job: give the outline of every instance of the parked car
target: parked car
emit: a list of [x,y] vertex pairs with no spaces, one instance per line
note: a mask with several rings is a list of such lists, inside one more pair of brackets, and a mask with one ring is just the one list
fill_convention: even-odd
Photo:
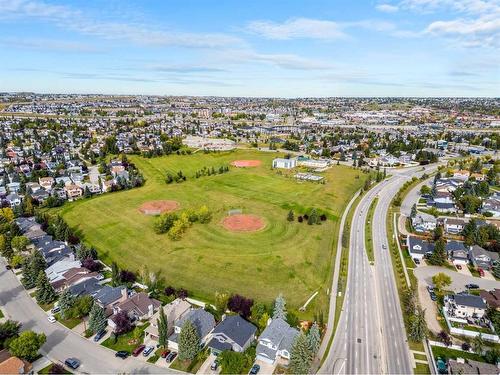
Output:
[[77,369],[80,365],[81,363],[78,359],[74,358],[67,358],[65,361],[65,365],[73,369]]
[[95,276],[96,280],[100,281],[104,280],[104,276],[101,274],[97,274],[99,275]]
[[430,292],[430,297],[432,301],[436,301],[437,299],[437,297],[435,293],[433,291],[431,294]]
[[166,362],[169,363],[170,363],[174,360],[177,355],[177,353],[176,352],[172,352],[168,354],[166,358]]
[[6,265],[6,270],[10,270],[13,268],[9,265]]
[[210,368],[212,371],[216,371],[218,367],[218,361],[216,360],[211,364]]
[[132,353],[132,355],[136,357],[145,349],[145,345],[141,344],[143,345],[139,345],[137,348],[136,347]]
[[131,354],[127,351],[118,351],[115,353],[115,357],[119,357],[120,358],[125,359]]
[[479,289],[479,285],[473,283],[470,283],[465,285],[467,287],[465,288],[472,289]]
[[413,259],[415,264],[419,265],[421,263],[419,259],[417,258],[415,258]]
[[166,358],[171,351],[167,349],[168,350],[164,350],[161,354],[161,358]]
[[153,352],[154,348],[153,346],[148,346],[144,349],[143,354],[143,356],[147,357],[147,356]]
[[478,268],[478,270],[480,277],[484,277],[484,270],[482,268]]
[[462,269],[462,266],[459,264],[457,264],[456,267],[459,271],[460,270]]
[[251,375],[257,375],[260,370],[260,365],[256,364],[254,364],[251,369],[250,372]]
[[54,314],[58,313],[61,310],[59,306],[55,306],[55,307],[51,309],[51,313]]
[[107,332],[108,331],[104,330],[99,332],[94,336],[94,342],[97,342],[102,339],[102,338]]
[[57,321],[55,317],[53,315],[49,315],[48,318],[47,318],[50,323],[55,323]]

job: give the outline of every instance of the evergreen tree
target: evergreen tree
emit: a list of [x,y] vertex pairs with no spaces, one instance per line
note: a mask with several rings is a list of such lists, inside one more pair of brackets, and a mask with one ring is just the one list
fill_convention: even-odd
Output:
[[308,225],[310,225],[317,224],[319,221],[318,213],[317,213],[316,209],[312,209],[310,214],[308,218]]
[[286,309],[286,301],[282,294],[280,293],[275,300],[273,312],[273,319],[277,319],[280,318],[286,321],[287,316]]
[[500,278],[500,263],[499,261],[495,261],[493,265],[493,272],[495,277]]
[[28,290],[36,286],[37,281],[40,271],[44,271],[46,269],[47,265],[42,255],[39,251],[33,250],[28,259],[27,258],[23,267],[23,277],[22,281],[24,285]]
[[294,214],[293,210],[290,210],[287,216],[287,220],[290,222],[293,222],[294,220]]
[[409,338],[415,342],[420,342],[426,337],[427,333],[427,327],[425,319],[425,311],[418,305],[414,314],[409,317]]
[[482,354],[484,345],[484,341],[481,334],[480,334],[472,339],[472,347],[473,351],[477,354]]
[[433,252],[429,258],[429,264],[434,265],[441,266],[445,264],[447,259],[447,255],[445,247],[445,242],[441,237],[435,244]]
[[57,299],[57,295],[54,289],[50,283],[44,271],[40,271],[36,284],[37,289],[35,295],[37,302],[43,304],[48,304],[52,302]]
[[411,212],[410,217],[412,218],[416,217],[417,213],[416,203],[415,205],[414,203],[411,209]]
[[292,374],[308,374],[310,370],[311,362],[312,364],[313,355],[309,346],[308,340],[306,336],[301,332],[295,339],[291,351],[289,369]]
[[180,360],[193,360],[199,352],[200,348],[200,339],[196,329],[194,325],[191,321],[187,320],[186,321],[183,326],[179,335],[178,351]]
[[120,283],[120,271],[116,262],[112,262],[111,267],[112,276],[111,274],[112,281],[112,285],[114,286],[118,286]]
[[161,308],[160,306],[159,317],[157,321],[158,329],[158,344],[163,347],[166,348],[168,344],[168,325],[166,317],[162,306]]
[[107,320],[105,312],[103,308],[94,302],[94,303],[90,311],[89,318],[89,324],[88,329],[94,333],[98,333],[103,331],[107,325]]
[[60,314],[63,319],[66,319],[68,316],[69,311],[70,311],[74,304],[75,298],[68,289],[67,289],[62,292],[62,293],[59,300]]
[[318,324],[314,322],[309,331],[307,336],[309,345],[309,347],[313,355],[314,355],[318,352],[320,344],[321,336]]

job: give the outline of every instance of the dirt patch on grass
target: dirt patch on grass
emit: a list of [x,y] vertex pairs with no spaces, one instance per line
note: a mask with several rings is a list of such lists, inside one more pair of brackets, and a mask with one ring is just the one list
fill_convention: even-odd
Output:
[[259,160],[236,160],[231,163],[232,166],[245,168],[252,167],[256,167],[261,165],[263,163]]
[[237,214],[235,215],[227,216],[222,223],[225,229],[235,232],[251,232],[260,230],[265,227],[265,221],[260,217],[256,215],[242,214]]
[[143,203],[139,208],[139,212],[140,210],[143,214],[150,215],[159,215],[163,213],[177,210],[181,206],[177,201],[169,200],[158,200],[156,201],[150,201]]

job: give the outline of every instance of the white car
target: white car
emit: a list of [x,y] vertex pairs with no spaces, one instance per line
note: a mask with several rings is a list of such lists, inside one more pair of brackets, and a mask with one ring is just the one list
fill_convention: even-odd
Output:
[[48,321],[51,323],[55,323],[57,321],[55,317],[53,315],[49,315],[48,317]]

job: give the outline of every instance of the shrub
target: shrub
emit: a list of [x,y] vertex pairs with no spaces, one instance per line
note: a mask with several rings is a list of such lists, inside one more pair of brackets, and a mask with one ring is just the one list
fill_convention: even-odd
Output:
[[157,217],[154,223],[154,229],[155,233],[160,234],[168,232],[173,226],[176,220],[178,220],[178,217],[176,213],[165,213]]
[[301,223],[302,223],[304,219],[303,218],[302,216],[298,216],[298,222]]

